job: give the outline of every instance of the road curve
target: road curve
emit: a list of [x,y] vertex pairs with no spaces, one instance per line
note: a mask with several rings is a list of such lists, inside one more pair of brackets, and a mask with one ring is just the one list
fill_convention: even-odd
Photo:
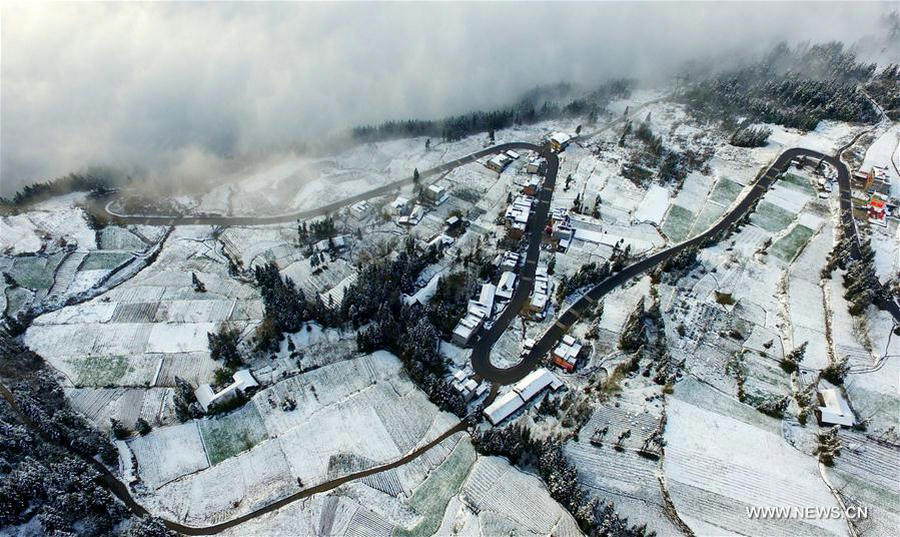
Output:
[[[171,520],[159,518],[168,529],[184,535],[213,535],[252,519],[277,510],[298,500],[334,489],[343,484],[401,466],[420,456],[457,432],[465,431],[467,427],[465,419],[430,442],[408,453],[398,460],[351,474],[304,489],[266,505],[258,509],[222,523],[202,527],[185,525]],[[99,473],[98,481],[127,507],[134,514],[141,517],[150,514],[147,509],[136,501],[125,483],[112,474],[108,468],[98,461],[74,450],[68,445],[57,444],[82,460],[95,469]],[[0,383],[0,398],[7,401],[22,423],[31,428],[40,436],[51,443],[57,443],[46,438],[20,407],[11,391],[4,385]]]
[[[238,226],[265,225],[291,222],[301,219],[305,219],[328,215],[342,208],[355,203],[386,195],[402,187],[413,183],[413,177],[409,176],[347,198],[342,199],[313,209],[271,216],[252,216],[188,215],[184,214],[170,215],[131,214],[127,215],[111,212],[109,200],[98,201],[90,206],[91,211],[115,224],[124,225],[163,225],[170,226],[191,225]],[[426,170],[420,173],[421,180],[446,172],[491,154],[514,149],[541,151],[543,146],[525,142],[510,142],[489,147]]]
[[[540,362],[579,319],[590,315],[591,308],[606,294],[634,277],[646,272],[685,249],[701,244],[709,238],[725,230],[742,217],[776,180],[778,175],[787,169],[792,159],[805,156],[816,160],[823,160],[837,169],[840,192],[840,210],[845,233],[853,238],[851,256],[856,259],[859,255],[859,239],[853,218],[850,191],[850,174],[848,168],[839,158],[802,148],[792,148],[781,153],[774,163],[767,169],[738,204],[713,226],[704,232],[686,241],[641,259],[601,281],[559,315],[557,319],[535,344],[532,350],[516,365],[506,368],[497,367],[490,362],[491,347],[501,335],[490,330],[476,343],[472,355],[473,369],[483,378],[501,384],[513,383],[527,375]],[[900,309],[894,301],[878,304],[889,311],[900,322]],[[509,307],[503,314],[515,317],[518,312],[518,308]]]

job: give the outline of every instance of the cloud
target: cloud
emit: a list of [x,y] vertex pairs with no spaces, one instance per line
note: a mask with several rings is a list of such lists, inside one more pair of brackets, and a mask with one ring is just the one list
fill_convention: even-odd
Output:
[[855,40],[876,24],[886,5],[783,3],[739,4],[500,3],[406,4],[343,3],[211,4],[192,3],[36,4],[3,4],[0,79],[0,192],[7,194],[26,183],[94,165],[177,174],[186,154],[194,165],[204,159],[257,153],[359,124],[392,118],[435,117],[508,103],[535,85],[569,81],[591,84],[622,75],[663,81],[685,60],[714,55],[724,59],[756,51],[778,40]]

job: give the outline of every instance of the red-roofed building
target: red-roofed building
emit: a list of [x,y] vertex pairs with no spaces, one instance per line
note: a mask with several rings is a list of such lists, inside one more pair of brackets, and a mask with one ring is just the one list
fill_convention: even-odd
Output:
[[869,218],[878,219],[880,220],[885,218],[885,201],[878,196],[874,194],[870,199],[868,206],[868,214]]

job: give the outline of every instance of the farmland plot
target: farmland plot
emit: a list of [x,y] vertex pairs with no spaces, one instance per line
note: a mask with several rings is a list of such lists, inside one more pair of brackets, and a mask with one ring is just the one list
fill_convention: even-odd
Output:
[[780,259],[786,262],[791,262],[796,256],[800,249],[804,247],[809,239],[814,235],[815,231],[803,225],[797,224],[785,235],[781,237],[772,245],[771,252]]
[[266,430],[257,410],[254,405],[246,405],[240,409],[223,416],[198,421],[198,425],[208,456],[210,464],[214,465],[243,451],[250,449],[267,437]]
[[208,525],[227,520],[254,510],[298,490],[297,481],[291,475],[278,441],[266,441],[251,449],[203,470],[170,482],[144,498],[145,504],[154,512],[167,515],[191,525]]
[[434,534],[440,526],[443,514],[451,497],[455,495],[466,478],[475,460],[475,453],[470,441],[466,439],[458,443],[451,455],[414,491],[409,501],[410,506],[423,517],[422,521],[410,529],[399,528],[392,533],[398,537],[406,537],[419,536],[426,537]]
[[794,219],[795,214],[764,199],[757,204],[757,208],[751,216],[750,222],[769,232],[776,233],[786,229]]
[[[835,505],[835,500],[819,476],[815,459],[797,451],[783,441],[777,421],[762,417],[774,423],[766,427],[758,427],[715,409],[721,405],[700,407],[680,398],[684,390],[693,388],[679,383],[674,398],[669,399],[666,435],[666,456],[664,464],[670,495],[678,512],[698,532],[760,534],[760,521],[748,518],[745,508],[751,506],[806,507]],[[843,520],[810,520],[799,523],[795,520],[771,520],[763,522],[766,535],[826,534],[845,534],[846,530]],[[707,392],[706,398],[724,398],[716,392]]]
[[145,436],[135,438],[127,443],[138,462],[139,477],[150,490],[156,489],[167,483],[184,475],[201,470],[209,466],[197,423],[190,423],[155,429]]
[[[223,320],[235,320],[238,330],[255,320],[248,313],[261,313],[260,300],[255,289],[228,276],[225,260],[216,252],[207,227],[178,227],[169,237],[155,262],[132,278],[93,300],[64,308],[36,319],[25,335],[26,343],[65,373],[73,383],[82,386],[124,386],[147,385],[153,382],[161,359],[171,371],[172,358],[178,358],[180,374],[195,382],[209,381],[216,364],[209,358],[207,333],[215,331]],[[81,265],[108,264],[104,257],[108,252],[90,252]],[[195,292],[192,282],[192,273],[196,273],[207,289],[205,293]],[[180,358],[189,356],[194,365],[187,364]],[[161,377],[170,383],[173,375]]]
[[682,206],[673,204],[670,208],[663,223],[662,230],[673,243],[678,243],[688,238],[695,218],[695,214]]
[[798,346],[805,342],[808,344],[802,365],[809,368],[822,369],[828,364],[827,342],[825,336],[825,315],[823,301],[822,289],[819,285],[811,283],[807,280],[791,277],[789,281],[789,307],[793,336],[794,347]]
[[501,531],[501,527],[517,534],[522,532],[530,534],[548,535],[556,528],[565,529],[560,533],[566,533],[577,526],[566,511],[552,499],[540,479],[532,475],[522,472],[510,465],[506,459],[495,457],[478,457],[462,487],[461,498],[478,516],[483,535],[498,535]]

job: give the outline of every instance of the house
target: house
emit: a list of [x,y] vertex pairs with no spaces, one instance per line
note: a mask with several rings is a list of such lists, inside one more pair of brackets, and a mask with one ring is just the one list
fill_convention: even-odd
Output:
[[420,222],[424,215],[424,208],[420,205],[415,205],[411,212],[406,216],[401,216],[397,222],[402,225],[416,226]]
[[245,393],[250,389],[258,386],[257,382],[248,369],[245,369],[234,372],[233,376],[234,382],[217,393],[213,391],[210,384],[202,384],[194,392],[199,404],[206,413],[212,405],[229,400],[235,396],[240,392]]
[[490,169],[499,173],[503,171],[505,168],[512,160],[508,155],[502,153],[495,156],[488,160],[485,166]]
[[535,282],[532,293],[532,297],[527,306],[533,315],[538,317],[542,317],[549,302],[549,298],[552,290],[552,285],[546,272],[546,267],[539,267],[535,277]]
[[360,201],[350,206],[350,214],[355,218],[359,220],[363,219],[364,217],[368,215],[371,209],[371,205],[366,201]]
[[561,342],[551,353],[553,363],[568,372],[570,372],[574,370],[583,347],[575,338],[570,335],[564,335]]
[[394,201],[390,203],[390,210],[392,214],[397,215],[405,215],[409,213],[412,203],[410,199],[400,196],[398,196]]
[[346,235],[337,235],[337,236],[327,239],[320,240],[313,245],[314,250],[319,253],[327,251],[340,251],[347,248]]
[[823,389],[818,394],[819,401],[823,405],[816,409],[816,413],[819,420],[822,425],[828,425],[853,426],[855,422],[854,415],[845,400],[837,389]]
[[454,344],[465,347],[469,345],[483,324],[485,319],[484,315],[477,312],[467,311],[466,315],[461,319],[454,329],[451,340]]
[[480,292],[479,299],[474,307],[477,309],[482,307],[486,318],[490,318],[492,314],[497,288],[495,285],[488,283],[483,284]]
[[493,308],[496,294],[496,287],[492,284],[488,283],[482,285],[478,301],[470,300],[467,307],[467,312],[454,329],[452,336],[453,343],[461,346],[465,346],[469,345],[486,320],[490,318],[493,312]]
[[423,249],[424,253],[442,252],[446,248],[454,243],[454,239],[452,237],[442,234],[438,234],[428,242],[427,242]]
[[536,196],[541,187],[541,179],[538,177],[531,177],[525,184],[522,189],[522,193],[528,196]]
[[436,204],[446,197],[447,188],[434,184],[427,187],[424,191],[425,197],[431,201]]
[[871,197],[868,204],[868,217],[871,219],[880,220],[884,220],[886,214],[885,207],[886,200],[879,194],[875,193]]
[[496,292],[496,297],[505,300],[511,300],[513,292],[515,288],[516,278],[516,274],[510,271],[506,271],[501,276]]
[[507,236],[511,239],[517,240],[522,238],[526,230],[526,224],[517,222],[510,224],[507,228]]
[[445,220],[445,224],[448,230],[454,230],[461,225],[462,221],[458,216],[451,216]]
[[504,271],[514,271],[517,269],[521,257],[519,253],[511,251],[506,251],[500,256],[499,264],[499,268]]
[[516,159],[520,158],[520,154],[517,152],[513,150],[507,150],[505,153],[509,158],[513,160],[518,160]]
[[532,350],[535,344],[535,340],[531,338],[526,338],[523,342],[523,349],[521,353],[523,357],[529,354]]
[[518,195],[507,208],[505,212],[505,217],[509,223],[518,223],[523,225],[527,224],[530,216],[534,198],[524,195]]
[[559,152],[565,149],[565,148],[571,140],[571,136],[565,133],[561,132],[555,132],[550,135],[548,140],[551,150],[555,152]]
[[546,167],[546,162],[542,157],[536,156],[529,160],[525,167],[526,172],[532,174],[544,175]]

